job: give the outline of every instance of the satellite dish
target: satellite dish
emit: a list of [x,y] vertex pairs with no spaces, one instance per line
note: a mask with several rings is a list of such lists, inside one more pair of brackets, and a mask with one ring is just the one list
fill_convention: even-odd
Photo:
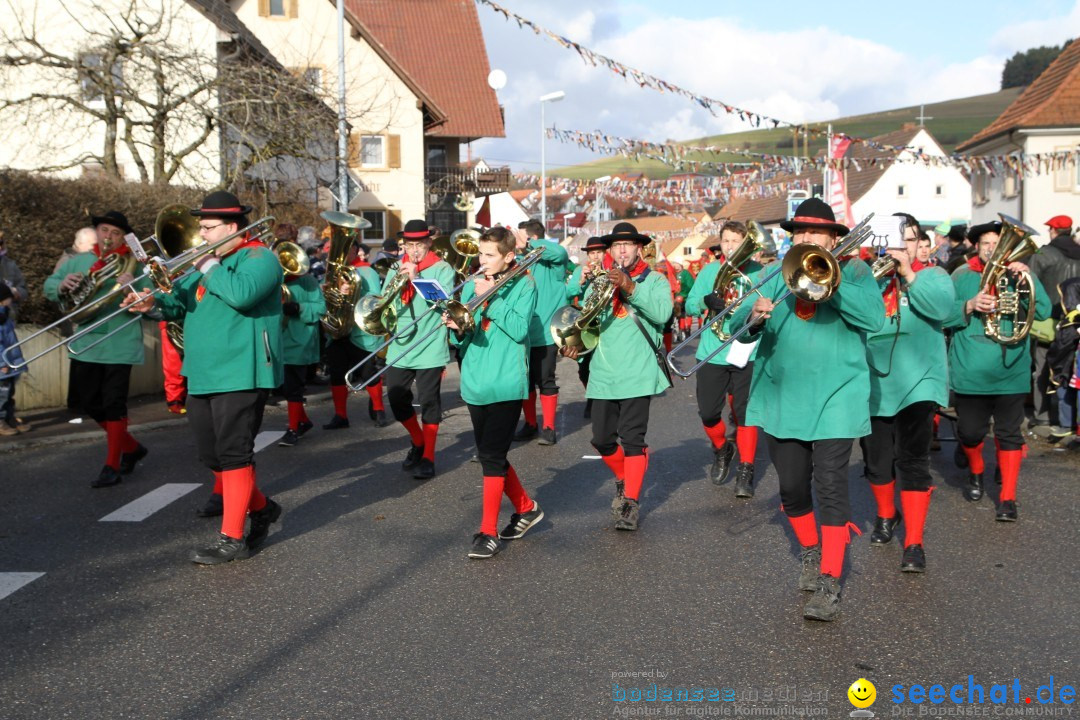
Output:
[[495,91],[502,89],[506,84],[507,80],[507,76],[505,72],[499,69],[494,69],[489,74],[487,80],[489,86]]

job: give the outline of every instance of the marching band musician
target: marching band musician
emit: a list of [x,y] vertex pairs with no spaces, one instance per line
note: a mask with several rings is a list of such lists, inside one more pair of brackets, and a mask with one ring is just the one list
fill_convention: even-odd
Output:
[[[555,421],[558,402],[558,387],[556,380],[557,349],[549,330],[551,317],[557,309],[565,304],[565,286],[567,274],[568,252],[553,240],[544,239],[544,227],[537,219],[519,223],[519,231],[516,235],[519,255],[537,247],[545,247],[545,252],[539,261],[529,271],[535,281],[537,290],[537,302],[529,333],[530,354],[529,363],[529,377],[530,393],[523,403],[524,423],[514,437],[515,441],[529,440],[539,435],[538,445],[556,445]],[[542,423],[538,430],[536,406],[536,393],[539,389],[542,413]]]
[[870,434],[863,439],[866,474],[876,500],[877,514],[870,542],[877,547],[889,543],[901,518],[895,507],[895,477],[900,479],[905,536],[901,572],[925,572],[925,559],[922,537],[932,490],[929,460],[933,421],[937,407],[948,405],[946,350],[942,324],[952,312],[955,296],[952,281],[943,269],[917,263],[920,227],[913,215],[898,213],[903,222],[905,250],[890,249],[885,252],[896,261],[896,270],[877,280],[884,302],[886,320],[881,330],[867,334],[867,354],[870,367]]
[[[422,345],[404,357],[398,356],[415,340],[443,323],[437,313],[430,313],[408,332],[395,337],[387,352],[387,361],[394,364],[387,371],[387,396],[394,418],[406,428],[410,437],[411,447],[402,465],[403,470],[412,471],[414,479],[428,479],[435,476],[434,460],[437,437],[442,414],[440,393],[442,373],[449,360],[449,347],[445,332],[436,332]],[[433,238],[424,220],[415,219],[407,221],[402,234],[402,243],[405,254],[398,269],[389,271],[384,279],[383,290],[387,287],[398,272],[407,273],[411,279],[417,278],[434,279],[448,292],[454,287],[456,274],[452,267],[431,250]],[[394,302],[398,312],[398,325],[405,325],[428,309],[428,302],[409,284]],[[416,418],[411,387],[415,379],[421,409],[422,429]]]
[[311,274],[305,273],[301,275],[286,275],[284,280],[282,304],[282,351],[284,382],[284,396],[287,403],[288,429],[278,442],[278,446],[289,447],[295,446],[301,437],[314,426],[305,409],[304,396],[308,367],[320,360],[320,320],[326,312],[326,303],[318,282]]
[[[726,438],[726,428],[722,418],[724,405],[730,393],[733,398],[732,416],[737,426],[735,436],[740,462],[736,473],[735,498],[750,498],[754,496],[754,460],[757,444],[757,428],[738,423],[744,422],[753,369],[754,348],[747,359],[745,355],[729,360],[729,355],[743,353],[743,348],[733,345],[712,358],[697,374],[697,397],[699,412],[706,434],[712,443],[714,458],[709,474],[713,483],[719,485],[725,482],[736,449]],[[729,220],[722,226],[719,245],[721,261],[708,263],[697,276],[686,300],[686,314],[695,315],[707,312],[714,314],[724,309],[730,300],[740,295],[749,284],[744,278],[739,278],[725,290],[726,298],[713,290],[717,276],[727,260],[746,238],[747,228],[744,223]],[[711,330],[702,334],[695,357],[700,360],[708,356],[721,343],[716,333]],[[747,260],[737,269],[746,276],[762,267],[752,260]],[[724,332],[729,333],[734,329],[730,316],[722,322]]]
[[[476,329],[462,338],[451,335],[462,356],[461,394],[469,409],[479,461],[483,470],[483,506],[480,530],[475,536],[468,557],[476,559],[490,558],[502,549],[501,540],[518,539],[545,516],[539,505],[529,497],[507,456],[524,400],[528,393],[528,336],[536,301],[536,284],[529,274],[522,273],[505,284],[475,312]],[[486,277],[469,281],[462,289],[461,302],[466,304],[471,298],[487,293],[500,278],[514,270],[516,253],[516,238],[507,228],[495,227],[484,232],[478,243],[478,259]],[[516,508],[508,525],[496,535],[499,509],[504,492]],[[459,328],[450,317],[444,315],[444,322],[455,331]]]
[[[661,273],[653,273],[641,257],[642,247],[653,241],[628,222],[619,222],[603,240],[611,257],[605,261],[609,280],[617,289],[610,307],[604,309],[599,318],[600,336],[594,354],[586,397],[594,399],[592,443],[615,477],[616,491],[612,504],[618,530],[634,531],[638,528],[640,495],[648,463],[646,437],[651,397],[665,391],[670,385],[658,354],[660,331],[672,311],[672,297],[668,281]],[[575,359],[579,349],[566,345],[561,353]],[[595,281],[588,293],[597,289]]]
[[[148,450],[128,432],[128,411],[127,404],[132,366],[144,364],[143,323],[133,323],[121,329],[131,319],[121,314],[69,345],[70,383],[80,410],[99,424],[106,433],[107,453],[105,464],[90,487],[97,488],[112,486],[121,482],[121,476],[132,473],[137,463],[147,456]],[[75,289],[83,278],[105,267],[107,263],[122,260],[131,254],[123,236],[134,232],[123,214],[115,211],[91,218],[98,237],[98,244],[90,251],[77,254],[60,264],[44,284],[44,295],[52,301]],[[135,271],[119,273],[114,282],[121,285],[133,281]],[[115,285],[110,282],[102,285],[91,297],[96,299],[111,291]],[[71,350],[71,346],[87,348],[77,356]],[[99,339],[113,331],[117,332],[103,342],[93,344]],[[136,287],[147,287],[143,280]],[[104,312],[112,311],[113,307],[105,307]],[[83,322],[94,321],[92,316]]]
[[[955,406],[958,418],[957,436],[969,469],[968,481],[963,491],[965,499],[975,503],[983,497],[983,440],[987,433],[992,415],[1001,485],[996,520],[1017,521],[1016,490],[1024,448],[1021,426],[1024,420],[1024,399],[1031,391],[1031,350],[1027,341],[1012,345],[1001,344],[986,335],[983,319],[997,308],[996,288],[980,287],[983,270],[993,254],[1001,235],[1002,225],[999,221],[972,226],[967,237],[975,245],[977,254],[952,273],[955,290],[954,310],[945,327],[956,328],[948,352],[950,385],[955,393]],[[1050,299],[1036,276],[1031,275],[1035,306],[1033,318],[1040,321],[1051,315]],[[1013,262],[1007,267],[1010,273],[1027,270],[1025,263]]]
[[[192,553],[191,560],[197,564],[214,565],[245,558],[266,539],[270,526],[281,516],[282,508],[257,489],[253,445],[270,391],[282,384],[282,269],[276,255],[248,233],[238,234],[252,208],[242,205],[234,194],[218,190],[205,197],[201,207],[190,212],[199,219],[199,233],[205,243],[216,243],[237,235],[213,252],[196,259],[196,271],[177,281],[171,294],[159,293],[155,303],[166,319],[184,318],[185,346],[183,372],[188,382],[187,414],[201,460],[215,475],[215,491],[221,490],[223,508],[221,531],[216,543]],[[126,300],[133,311],[147,312],[155,306],[154,299],[133,292]],[[249,512],[252,521],[246,537],[243,529]]]
[[[603,264],[606,253],[606,245],[600,237],[589,237],[584,247],[587,254],[587,263],[577,266],[566,281],[566,301],[572,303],[582,298],[592,281],[593,273],[603,269]],[[587,391],[592,356],[590,352],[578,358],[578,376],[583,386]],[[585,419],[591,419],[592,399],[587,397],[583,415]]]
[[[884,322],[884,303],[867,264],[857,258],[841,259],[841,282],[829,300],[815,304],[790,295],[778,304],[772,301],[785,287],[780,272],[760,289],[761,295],[752,305],[747,302],[732,314],[735,328],[749,316],[760,338],[745,423],[762,428],[779,481],[782,507],[802,548],[799,588],[814,593],[804,607],[804,618],[831,621],[840,613],[840,583],[851,524],[847,471],[853,440],[869,433],[869,370],[866,358],[866,334],[880,330]],[[780,225],[793,234],[793,247],[808,242],[830,252],[849,228],[835,221],[832,208],[816,197],[800,203],[792,219]],[[822,525],[820,543],[813,507],[812,483],[815,487]]]

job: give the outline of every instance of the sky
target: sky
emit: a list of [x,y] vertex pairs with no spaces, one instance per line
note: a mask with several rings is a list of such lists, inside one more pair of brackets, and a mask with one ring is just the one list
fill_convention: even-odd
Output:
[[[816,121],[998,91],[1003,63],[1016,52],[1080,36],[1080,0],[981,0],[909,0],[904,3],[830,2],[811,3],[783,0],[496,0],[501,6],[597,52],[704,96],[790,122]],[[605,68],[588,66],[574,53],[478,3],[490,68],[505,71],[508,83],[497,93],[506,114],[506,138],[474,141],[471,152],[494,165],[511,165],[515,170],[540,172],[540,96],[561,89],[567,98],[545,106],[545,125],[654,141],[681,140],[753,128],[734,116],[715,117],[689,100],[636,87]],[[549,140],[546,145],[547,168],[579,163],[599,157],[589,151]]]

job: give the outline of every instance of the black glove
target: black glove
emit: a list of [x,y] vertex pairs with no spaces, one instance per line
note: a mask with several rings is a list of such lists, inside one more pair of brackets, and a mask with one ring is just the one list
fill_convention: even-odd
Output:
[[282,304],[282,311],[284,315],[292,317],[298,317],[300,313],[300,307],[298,302],[288,302]]
[[707,294],[701,299],[703,303],[712,313],[717,314],[721,312],[726,308],[727,304],[724,298],[715,292]]

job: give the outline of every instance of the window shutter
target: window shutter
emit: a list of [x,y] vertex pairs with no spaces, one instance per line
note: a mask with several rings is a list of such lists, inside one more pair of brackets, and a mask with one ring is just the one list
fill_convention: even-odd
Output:
[[347,139],[347,163],[349,167],[359,167],[361,163],[360,150],[360,136],[350,134]]
[[401,168],[401,150],[400,135],[387,135],[388,168]]
[[290,19],[294,19],[298,17],[298,6],[299,0],[288,0],[288,16]]
[[258,0],[258,13],[260,17],[269,17],[270,13],[270,0]]
[[397,234],[403,227],[401,211],[397,210],[392,210],[387,212],[387,220],[386,239],[397,239]]

